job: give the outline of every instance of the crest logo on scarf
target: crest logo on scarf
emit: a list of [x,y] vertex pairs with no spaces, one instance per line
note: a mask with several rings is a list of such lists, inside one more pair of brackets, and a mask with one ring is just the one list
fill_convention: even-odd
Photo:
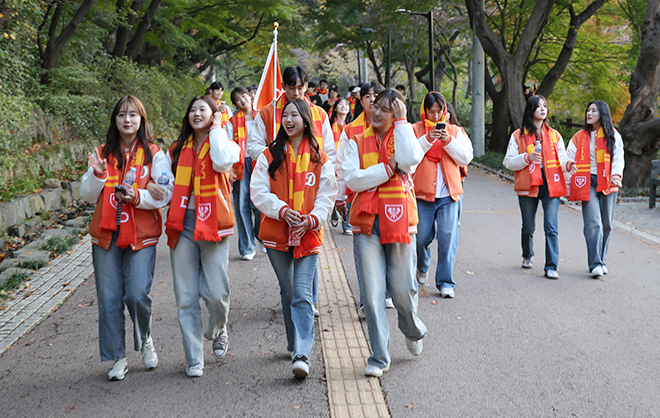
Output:
[[536,167],[537,164],[533,163],[529,164],[529,172],[532,173],[535,171]]
[[117,203],[115,197],[115,193],[111,193],[109,198],[111,206],[115,209],[117,209]]
[[392,222],[394,223],[400,220],[403,214],[403,205],[401,204],[386,204],[385,207],[385,214],[388,219]]
[[579,176],[575,178],[575,184],[576,184],[578,188],[580,188],[584,187],[587,183],[587,178],[584,176]]
[[209,217],[211,213],[211,204],[209,203],[202,203],[204,204],[199,204],[197,216],[199,220],[203,222],[207,220]]
[[125,223],[129,221],[130,217],[130,215],[126,212],[122,212],[121,214],[121,218],[120,223]]

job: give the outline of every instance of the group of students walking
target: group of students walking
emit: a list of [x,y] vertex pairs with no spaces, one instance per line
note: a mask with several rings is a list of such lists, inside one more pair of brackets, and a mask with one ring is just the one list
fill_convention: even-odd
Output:
[[[239,86],[230,93],[237,112],[233,115],[213,87],[208,95],[194,97],[189,103],[178,139],[164,152],[154,144],[143,105],[133,95],[122,98],[113,109],[105,143],[89,154],[89,168],[82,179],[81,194],[86,201],[97,204],[90,227],[99,311],[99,338],[101,361],[115,361],[107,378],[121,381],[128,371],[124,340],[124,304],[133,321],[135,351],[141,350],[145,368],[154,369],[159,363],[151,334],[151,288],[155,263],[155,247],[162,232],[161,209],[169,205],[165,226],[173,273],[174,288],[188,377],[204,375],[204,339],[211,341],[214,355],[221,359],[229,349],[227,326],[230,298],[228,270],[230,236],[236,226],[241,259],[252,260],[258,245],[266,252],[279,283],[284,321],[293,374],[302,380],[309,375],[318,289],[318,254],[324,240],[323,226],[335,210],[342,216],[344,233],[352,235],[356,270],[372,351],[364,374],[378,377],[390,368],[390,332],[386,309],[388,296],[398,315],[398,325],[410,354],[420,355],[427,328],[417,315],[418,286],[427,283],[431,259],[430,244],[437,236],[439,257],[434,281],[442,297],[453,298],[455,284],[452,274],[457,248],[464,178],[473,155],[472,144],[440,92],[428,92],[421,106],[422,120],[412,126],[408,121],[404,95],[377,83],[366,83],[359,88],[359,115],[352,121],[354,103],[339,98],[328,113],[309,101],[307,73],[296,65],[283,71],[283,93],[276,102],[254,112],[249,91]],[[533,222],[525,224],[540,198],[549,219],[556,192],[546,179],[554,180],[560,166],[576,173],[573,177],[578,189],[584,186],[579,176],[589,172],[589,134],[578,137],[572,150],[580,156],[572,163],[565,155],[560,137],[543,123],[547,115],[532,105],[531,125],[525,125],[524,134],[514,134],[507,157],[515,168],[523,218],[523,258],[531,267]],[[590,137],[596,140],[597,170],[617,157],[610,146],[610,129],[603,127]],[[610,195],[597,176],[592,179],[593,202]],[[594,269],[603,268],[608,239],[593,256]],[[619,165],[609,164],[607,181],[620,182]],[[204,329],[199,298],[205,302],[210,316]],[[528,147],[540,137],[544,155]],[[556,270],[556,258],[546,263],[546,273]],[[600,203],[599,210],[611,217],[607,203]],[[543,170],[532,170],[532,166],[542,162]],[[553,226],[547,221],[546,238]]]

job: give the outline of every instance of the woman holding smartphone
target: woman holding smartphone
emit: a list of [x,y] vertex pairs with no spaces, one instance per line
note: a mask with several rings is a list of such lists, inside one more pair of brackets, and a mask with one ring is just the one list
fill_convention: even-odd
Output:
[[[182,122],[182,127],[179,137],[170,147],[167,154],[176,178],[172,203],[165,226],[171,258],[175,294],[187,365],[186,373],[190,378],[203,376],[204,362],[204,339],[212,341],[214,355],[218,358],[224,357],[228,350],[228,337],[226,328],[230,300],[229,281],[227,273],[229,248],[228,236],[233,234],[234,218],[231,201],[228,173],[239,159],[240,153],[239,145],[229,140],[225,130],[221,128],[222,115],[208,96],[192,98]],[[202,328],[200,297],[205,301],[209,314],[209,322],[204,332]]]
[[428,279],[431,257],[430,245],[435,237],[437,227],[438,253],[438,261],[435,274],[435,285],[443,298],[453,298],[455,283],[453,279],[453,271],[459,240],[459,222],[463,191],[463,175],[465,168],[473,158],[473,148],[471,142],[461,127],[451,123],[447,104],[443,95],[437,92],[431,92],[426,95],[421,108],[421,121],[413,125],[413,129],[425,154],[414,175],[415,191],[419,216],[417,240],[417,282],[424,285]]
[[[162,220],[160,208],[168,204],[172,195],[172,174],[166,156],[153,141],[148,125],[146,112],[140,100],[133,96],[126,96],[118,101],[112,113],[105,143],[88,155],[89,167],[81,181],[81,195],[86,202],[97,204],[90,226],[93,246],[92,251],[99,311],[99,347],[102,361],[115,361],[108,375],[108,380],[121,381],[129,370],[125,352],[125,329],[124,305],[128,310],[133,321],[134,350],[142,350],[143,363],[146,369],[154,369],[158,364],[158,358],[154,347],[151,330],[152,299],[149,295],[153,278],[156,256],[156,245],[162,232]],[[160,191],[161,200],[154,199],[147,190],[163,174],[168,177],[170,185]]]
[[319,146],[315,134],[311,107],[305,100],[293,99],[285,104],[282,110],[281,126],[275,139],[259,157],[251,181],[251,199],[263,215],[260,234],[272,266],[278,278],[288,346],[286,350],[292,353],[292,372],[297,378],[304,379],[309,375],[311,349],[314,338],[313,281],[318,261],[318,254],[323,243],[323,225],[333,207],[337,191],[337,183],[332,161]]

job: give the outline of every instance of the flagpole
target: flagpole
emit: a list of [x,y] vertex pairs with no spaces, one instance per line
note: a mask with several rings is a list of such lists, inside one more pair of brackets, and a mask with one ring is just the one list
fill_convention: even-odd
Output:
[[[272,101],[273,113],[273,136],[272,140],[275,140],[277,134],[276,129],[277,123],[276,125],[277,111],[276,107],[277,95],[277,76],[273,76],[273,97]],[[275,51],[277,51],[277,47],[278,39],[277,41],[279,23],[274,21],[273,26],[274,30],[273,31],[274,39]],[[274,63],[276,69],[277,67],[277,63],[279,60],[279,56],[277,56],[277,62]]]

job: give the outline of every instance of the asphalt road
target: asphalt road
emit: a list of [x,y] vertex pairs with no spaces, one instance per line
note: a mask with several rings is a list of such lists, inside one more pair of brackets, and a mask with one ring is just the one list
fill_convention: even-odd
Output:
[[[560,258],[558,281],[543,278],[544,242],[542,211],[539,207],[535,237],[535,264],[533,270],[523,270],[520,243],[521,220],[516,196],[511,185],[471,170],[466,182],[458,253],[454,272],[456,284],[454,299],[442,299],[434,285],[423,286],[429,296],[419,298],[419,316],[428,327],[423,353],[415,358],[406,351],[403,334],[396,328],[396,313],[390,309],[392,368],[382,376],[382,384],[392,417],[623,417],[660,416],[660,375],[658,322],[660,286],[660,247],[647,244],[620,230],[613,230],[608,259],[609,274],[599,281],[589,278],[581,213],[561,206],[559,212]],[[354,294],[358,292],[349,237],[334,235]],[[434,281],[436,244],[429,283]]]
[[[434,286],[423,287],[428,296],[419,298],[419,315],[428,328],[422,355],[413,358],[406,350],[402,334],[396,328],[396,313],[390,309],[392,368],[380,379],[392,417],[615,417],[660,416],[660,337],[657,332],[660,249],[619,230],[613,231],[608,260],[609,274],[602,280],[592,280],[588,275],[581,214],[562,206],[559,211],[560,250],[559,281],[543,278],[544,251],[541,209],[537,218],[535,267],[531,270],[521,270],[520,221],[517,199],[510,185],[472,170],[466,181],[459,250],[455,269],[456,299],[441,299]],[[77,289],[69,300],[0,358],[0,415],[10,417],[75,416],[115,416],[328,417],[327,395],[318,340],[314,345],[311,376],[303,383],[292,378],[286,347],[277,281],[266,256],[258,254],[252,262],[239,261],[235,238],[231,238],[230,271],[232,295],[229,326],[230,347],[228,357],[215,361],[208,341],[205,375],[198,379],[187,379],[173,293],[169,255],[164,236],[160,243],[152,294],[154,301],[154,341],[161,361],[156,371],[144,372],[139,352],[128,351],[130,371],[123,382],[107,382],[106,374],[111,364],[99,362],[96,297],[93,278]],[[352,238],[333,233],[351,288],[358,294],[351,247]],[[131,331],[127,326],[127,346],[132,347]]]

